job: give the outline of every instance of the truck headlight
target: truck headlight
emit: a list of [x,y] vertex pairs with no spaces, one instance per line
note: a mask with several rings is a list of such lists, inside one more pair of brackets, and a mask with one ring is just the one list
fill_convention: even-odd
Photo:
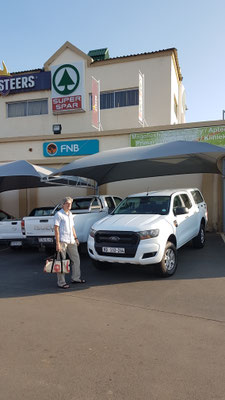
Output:
[[159,229],[150,229],[152,230],[147,230],[138,232],[139,235],[141,240],[157,237],[159,234]]
[[94,238],[95,236],[96,230],[95,230],[91,228],[89,234],[90,236]]

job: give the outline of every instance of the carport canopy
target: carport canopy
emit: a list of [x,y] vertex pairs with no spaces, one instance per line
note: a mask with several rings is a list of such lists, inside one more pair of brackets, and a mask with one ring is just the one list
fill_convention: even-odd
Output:
[[[207,173],[222,174],[222,160],[225,155],[225,148],[216,146],[207,143],[192,141],[174,141],[169,143],[133,148],[124,148],[105,151],[76,160],[58,170],[56,175],[74,175],[88,178],[96,181],[100,185],[112,182],[133,179],[159,176],[200,173]],[[46,179],[51,179],[56,173],[54,173]]]
[[0,165],[0,192],[19,189],[41,187],[45,187],[63,185],[73,185],[81,187],[94,186],[89,183],[87,179],[83,179],[79,177],[57,176],[50,182],[42,181],[42,179],[57,171],[56,169],[51,169],[32,164],[27,161],[23,160],[12,162]]
[[103,184],[130,179],[145,178],[149,177],[175,175],[185,174],[204,173],[222,174],[223,178],[222,205],[223,203],[223,231],[225,231],[225,148],[202,142],[192,141],[173,141],[168,143],[134,148],[124,148],[106,151],[101,152],[75,161],[65,166],[57,171],[57,175],[74,175],[88,178],[96,181],[99,186]]

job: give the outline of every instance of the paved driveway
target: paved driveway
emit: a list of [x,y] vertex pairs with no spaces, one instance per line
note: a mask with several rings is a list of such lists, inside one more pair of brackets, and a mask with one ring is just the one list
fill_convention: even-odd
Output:
[[0,313],[1,317],[0,338],[0,377],[1,397],[8,400],[56,400],[101,400],[105,399],[128,400],[211,400],[224,399],[225,387],[225,244],[220,235],[208,234],[206,247],[202,250],[194,250],[191,246],[187,246],[179,251],[179,265],[176,275],[168,279],[158,279],[152,272],[133,267],[116,265],[109,271],[96,271],[86,256],[82,256],[81,263],[84,277],[88,280],[86,285],[76,285],[68,291],[57,290],[55,276],[44,274],[42,270],[45,256],[43,252],[22,251],[16,252],[6,249],[0,248]]

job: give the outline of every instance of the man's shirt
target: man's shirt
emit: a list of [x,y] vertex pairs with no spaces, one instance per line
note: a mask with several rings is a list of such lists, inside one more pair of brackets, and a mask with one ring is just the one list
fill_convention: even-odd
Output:
[[73,217],[72,213],[70,211],[68,214],[62,209],[58,211],[55,215],[54,220],[54,225],[58,226],[59,228],[59,236],[60,242],[71,243],[75,243],[75,241],[73,233],[73,229],[72,229],[74,224]]

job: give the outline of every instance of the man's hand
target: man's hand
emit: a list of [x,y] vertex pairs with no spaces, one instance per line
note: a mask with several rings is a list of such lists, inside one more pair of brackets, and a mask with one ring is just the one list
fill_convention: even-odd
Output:
[[61,244],[60,243],[56,243],[56,250],[57,252],[61,252]]

